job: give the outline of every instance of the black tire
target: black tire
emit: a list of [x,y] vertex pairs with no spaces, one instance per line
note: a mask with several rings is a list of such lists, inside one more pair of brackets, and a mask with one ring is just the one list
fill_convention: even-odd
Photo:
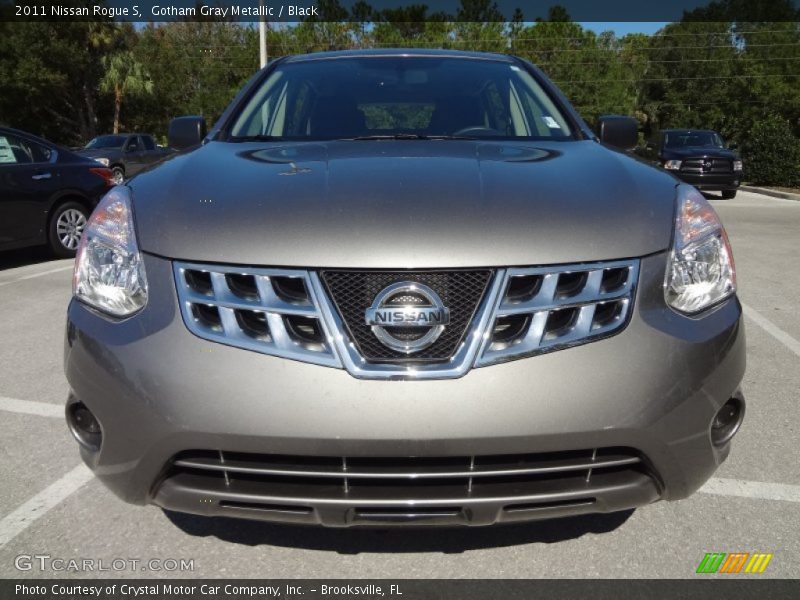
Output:
[[722,199],[734,199],[737,193],[737,190],[725,190],[721,192],[722,196]]
[[125,176],[124,168],[118,165],[114,165],[111,169],[115,183],[116,185],[120,185],[124,182]]
[[55,256],[63,258],[69,258],[75,256],[80,238],[87,223],[90,213],[85,206],[77,202],[70,201],[58,206],[51,216],[48,227],[48,240],[50,249]]

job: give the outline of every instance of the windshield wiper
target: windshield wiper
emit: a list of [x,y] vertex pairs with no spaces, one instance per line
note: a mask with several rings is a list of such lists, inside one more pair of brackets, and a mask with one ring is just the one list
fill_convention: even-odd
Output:
[[342,140],[353,141],[369,141],[392,140],[473,140],[478,138],[467,136],[443,135],[429,135],[419,134],[399,133],[397,134],[382,134],[358,136],[350,138],[341,138]]

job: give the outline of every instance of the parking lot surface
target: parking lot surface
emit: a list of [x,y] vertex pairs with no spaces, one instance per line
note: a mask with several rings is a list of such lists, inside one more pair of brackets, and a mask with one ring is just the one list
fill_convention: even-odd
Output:
[[[80,461],[77,448],[67,431],[61,411],[68,391],[61,364],[65,310],[71,294],[71,261],[48,261],[40,251],[0,253],[0,475],[0,577],[173,577],[360,578],[699,577],[694,572],[706,552],[766,552],[774,555],[762,577],[796,577],[800,556],[800,414],[798,403],[800,377],[800,203],[741,191],[734,201],[714,201],[732,240],[739,279],[739,295],[745,308],[749,366],[743,383],[748,411],[729,458],[701,492],[680,502],[661,502],[632,512],[555,520],[516,526],[438,530],[330,530],[168,514],[154,506],[140,507],[123,504],[92,477]],[[40,568],[36,561],[29,570],[18,570],[19,555],[47,555],[53,558],[95,561],[95,570],[66,572]],[[173,563],[142,565],[153,559],[192,560],[193,571],[167,570]],[[120,570],[98,571],[99,561],[108,568],[115,559],[143,561]]]

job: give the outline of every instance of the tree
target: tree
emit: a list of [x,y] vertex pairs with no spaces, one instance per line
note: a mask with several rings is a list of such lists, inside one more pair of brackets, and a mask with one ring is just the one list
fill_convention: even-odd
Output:
[[153,93],[153,83],[142,64],[135,59],[132,51],[125,50],[104,58],[103,62],[105,69],[105,74],[100,83],[100,90],[113,93],[114,99],[113,133],[119,133],[121,107],[125,97],[133,97]]
[[64,144],[81,144],[95,135],[105,121],[106,113],[97,105],[98,83],[102,75],[101,56],[108,51],[112,40],[118,36],[118,26],[107,23],[89,23],[72,21],[55,23],[45,22],[30,22],[22,23],[0,22],[0,79],[2,86],[0,97],[0,123],[20,128]]
[[783,118],[776,115],[769,115],[755,122],[746,139],[742,149],[745,160],[745,176],[748,181],[758,184],[785,186],[800,186],[800,139],[793,134],[789,123]]

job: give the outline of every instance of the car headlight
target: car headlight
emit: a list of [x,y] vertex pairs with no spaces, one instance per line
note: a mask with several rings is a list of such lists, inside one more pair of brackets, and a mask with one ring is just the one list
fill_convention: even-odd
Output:
[[741,160],[734,160],[733,163],[733,170],[736,171],[742,171],[743,169],[743,161]]
[[681,184],[677,189],[677,211],[674,240],[667,266],[664,285],[666,303],[681,313],[696,313],[734,294],[736,290],[736,280],[734,260],[727,235],[716,213],[708,201],[693,187]]
[[95,158],[94,160],[99,163],[107,167],[109,166],[110,162],[111,161],[107,158]]
[[147,302],[148,292],[145,270],[135,237],[129,188],[122,186],[117,186],[107,193],[93,212],[84,231],[77,253],[73,278],[73,293],[76,298],[102,311],[117,317],[128,316],[143,308]]
[[681,166],[681,160],[667,160],[663,162],[663,167],[668,170],[679,170]]

